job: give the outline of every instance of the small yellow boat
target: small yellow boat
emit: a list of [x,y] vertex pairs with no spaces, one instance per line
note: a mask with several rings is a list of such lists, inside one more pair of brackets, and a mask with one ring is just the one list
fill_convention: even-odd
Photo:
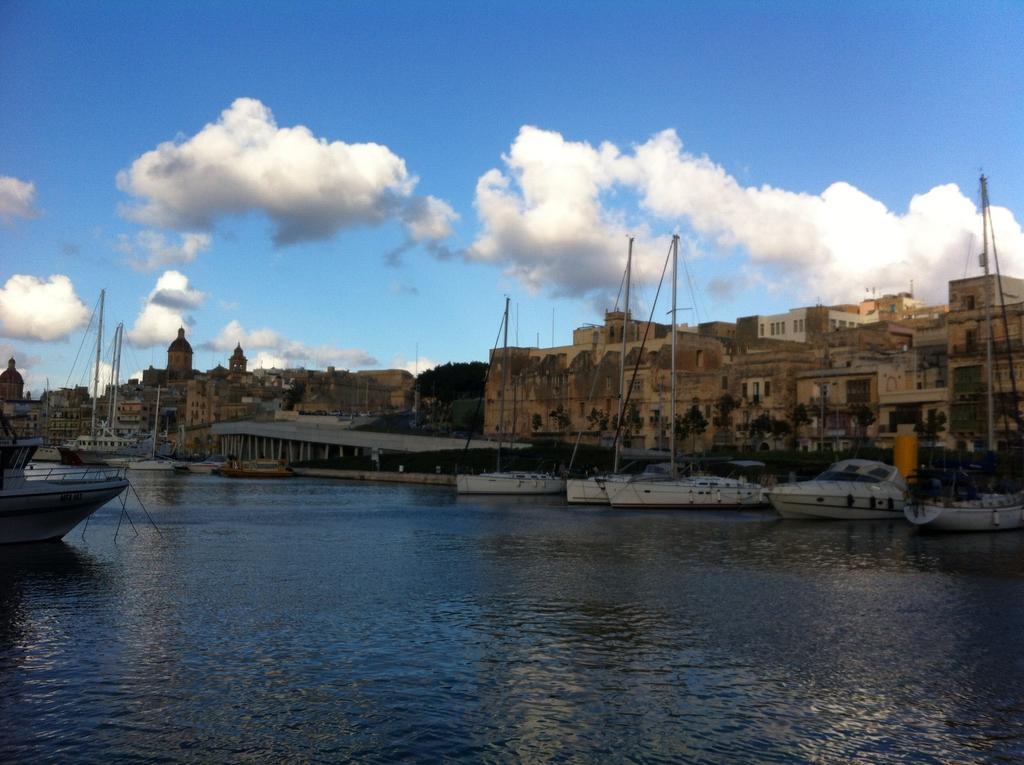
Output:
[[284,460],[271,460],[265,459],[244,461],[236,459],[230,459],[227,463],[220,467],[216,472],[223,476],[239,478],[282,478],[293,477],[295,474],[292,468],[287,465]]

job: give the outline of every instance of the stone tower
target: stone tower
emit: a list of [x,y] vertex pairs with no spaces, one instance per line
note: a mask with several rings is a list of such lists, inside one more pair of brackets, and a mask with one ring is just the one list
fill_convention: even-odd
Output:
[[192,347],[185,338],[185,330],[179,326],[177,337],[168,347],[167,370],[168,381],[189,379],[192,375],[193,353]]
[[236,347],[232,355],[229,360],[229,373],[232,378],[240,378],[245,375],[247,367],[247,360],[239,343]]
[[8,362],[7,369],[0,373],[0,400],[21,400],[23,397],[23,391],[24,385],[23,378],[17,370],[14,358],[10,358]]

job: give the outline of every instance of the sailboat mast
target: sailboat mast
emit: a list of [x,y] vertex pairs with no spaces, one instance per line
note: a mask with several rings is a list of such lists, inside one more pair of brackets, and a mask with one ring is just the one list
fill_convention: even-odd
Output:
[[96,346],[96,354],[94,370],[93,387],[93,397],[91,414],[90,433],[90,437],[95,439],[96,435],[96,416],[99,393],[99,373],[102,347],[103,325],[103,316],[105,296],[105,290],[101,290],[100,296],[99,307],[98,328]]
[[117,427],[119,376],[121,360],[123,329],[123,323],[119,323],[115,329],[114,340],[114,352],[112,368],[112,381],[113,383],[107,420],[109,428],[116,432]]
[[499,408],[499,436],[496,468],[497,472],[501,472],[501,457],[502,443],[505,430],[504,414],[507,385],[509,376],[508,361],[509,356],[508,351],[508,322],[510,298],[506,296],[506,301],[503,322],[503,349],[501,394]]
[[677,294],[677,267],[679,234],[674,234],[672,242],[672,298],[671,321],[671,361],[670,368],[671,372],[670,391],[670,465],[672,478],[676,478],[676,435],[675,431],[676,417],[676,367],[677,345],[676,318]]
[[156,396],[153,431],[152,436],[152,458],[156,459],[156,452],[157,436],[159,420],[159,406],[161,390],[160,386],[158,386]]
[[[625,276],[625,292],[624,315],[622,327],[622,345],[620,361],[619,400],[618,415],[619,431],[623,429],[623,420],[625,413],[625,364],[627,344],[627,328],[629,321],[630,295],[631,265],[634,237],[629,237],[626,269]],[[621,447],[621,439],[617,438],[615,445],[613,470],[616,474],[619,470]]]
[[987,447],[990,452],[995,452],[995,439],[993,393],[993,338],[992,315],[994,298],[989,269],[988,249],[989,239],[989,208],[987,188],[987,178],[981,174],[980,181],[980,188],[982,215],[983,241],[982,251],[980,255],[980,264],[983,270],[985,281],[986,321],[987,330],[986,351],[987,389],[986,407]]

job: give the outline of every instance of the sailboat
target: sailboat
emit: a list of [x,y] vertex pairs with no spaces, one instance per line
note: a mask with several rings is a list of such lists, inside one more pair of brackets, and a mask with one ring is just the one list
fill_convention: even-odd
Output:
[[170,471],[174,470],[174,463],[168,459],[159,459],[156,455],[156,447],[159,428],[160,396],[162,390],[158,386],[156,397],[154,419],[154,423],[152,435],[152,449],[149,459],[133,460],[127,462],[127,467],[132,470],[157,471]]
[[[145,443],[136,438],[128,438],[118,435],[112,427],[99,428],[97,422],[97,407],[100,394],[100,373],[103,333],[103,317],[105,298],[105,290],[101,290],[99,302],[95,362],[93,377],[92,409],[90,423],[90,431],[88,435],[80,435],[73,440],[61,446],[63,462],[65,452],[72,452],[80,464],[108,464],[110,459],[139,457],[145,454]],[[117,407],[116,398],[119,381],[117,377],[119,373],[123,325],[119,324],[115,331],[111,406],[107,422],[112,425],[115,423]]]
[[[986,531],[1009,530],[1024,528],[1024,491],[985,491],[976,487],[963,475],[955,476],[952,482],[944,482],[939,478],[920,473],[914,499],[904,507],[904,516],[914,525],[924,529],[939,531]],[[987,361],[987,420],[989,448],[994,448],[993,390],[993,340],[992,323],[993,301],[989,269],[988,248],[991,240],[993,258],[996,268],[995,281],[1000,293],[1008,356],[1010,340],[989,204],[986,176],[982,175],[980,181],[983,239],[980,262],[986,282],[986,319],[988,327],[986,351]],[[1016,413],[1017,405],[1012,359],[1008,358],[1011,383],[1014,388],[1014,406],[1018,435],[1022,434],[1020,417]]]
[[509,298],[506,298],[503,322],[504,339],[502,369],[502,379],[499,420],[500,430],[495,471],[478,475],[466,474],[457,474],[456,479],[457,494],[464,495],[472,494],[481,495],[537,495],[560,494],[565,491],[565,479],[550,473],[525,471],[503,471],[501,464],[502,451],[501,447],[504,434],[504,405],[509,373],[508,332]]
[[[606,482],[624,479],[619,473],[619,464],[621,449],[621,439],[616,437],[613,469],[612,473],[566,480],[566,499],[569,504],[608,504],[608,496],[605,487]],[[625,276],[625,290],[620,361],[618,421],[620,428],[625,412],[625,365],[628,329],[630,318],[630,295],[631,267],[634,238],[629,237]]]
[[676,384],[677,334],[676,327],[677,281],[679,236],[674,234],[672,242],[672,300],[671,321],[670,468],[666,476],[641,475],[629,480],[605,482],[605,489],[611,506],[617,508],[653,508],[676,509],[756,507],[767,503],[764,487],[743,478],[722,477],[711,475],[678,476],[676,464],[676,440],[674,431],[676,418]]

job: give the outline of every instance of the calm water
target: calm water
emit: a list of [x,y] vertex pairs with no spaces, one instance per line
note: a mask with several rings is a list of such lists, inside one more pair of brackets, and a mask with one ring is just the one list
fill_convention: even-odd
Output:
[[0,547],[0,760],[4,761],[559,762],[1024,762],[1024,533],[928,538],[899,524],[778,522],[770,512],[627,512],[569,508],[550,501],[456,499],[452,490],[315,481],[251,482],[200,476],[142,476],[134,480],[162,535],[133,509],[138,536],[123,525],[115,542],[118,509],[106,507],[59,545]]

